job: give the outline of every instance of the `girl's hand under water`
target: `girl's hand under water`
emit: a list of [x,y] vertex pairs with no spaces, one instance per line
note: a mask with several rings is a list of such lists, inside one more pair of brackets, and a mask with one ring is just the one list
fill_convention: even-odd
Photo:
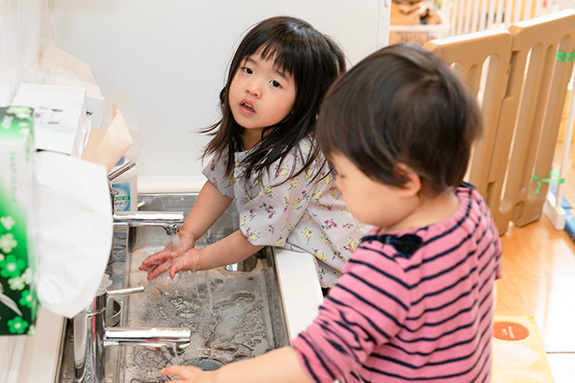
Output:
[[150,280],[167,271],[172,279],[174,278],[176,273],[183,270],[195,271],[199,269],[199,250],[191,248],[192,249],[175,257],[162,255],[162,257],[155,257],[163,252],[160,252],[147,258],[139,269],[148,272],[148,276],[147,279]]
[[[147,257],[139,268],[140,270],[148,272],[148,280],[152,279],[171,268],[171,266],[179,263],[175,260],[179,258],[189,250],[194,250],[195,240],[193,236],[181,230],[164,249]],[[173,278],[176,272],[182,270],[181,266],[180,268],[173,272],[170,269],[170,276]]]

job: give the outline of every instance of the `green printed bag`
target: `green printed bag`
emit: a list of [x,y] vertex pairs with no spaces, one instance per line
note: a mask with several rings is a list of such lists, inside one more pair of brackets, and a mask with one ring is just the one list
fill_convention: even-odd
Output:
[[0,108],[0,335],[30,335],[34,333],[38,305],[34,286],[35,256],[33,236],[34,235],[33,224],[31,217],[33,212],[33,176],[32,159],[34,151],[33,126],[33,108],[12,106],[7,108]]

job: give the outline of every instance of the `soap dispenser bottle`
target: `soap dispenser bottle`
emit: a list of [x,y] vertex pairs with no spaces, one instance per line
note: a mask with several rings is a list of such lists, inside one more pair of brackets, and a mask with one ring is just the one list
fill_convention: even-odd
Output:
[[[132,167],[112,180],[112,193],[114,197],[114,211],[118,212],[123,211],[136,211],[138,204],[137,181],[137,167],[134,162]],[[130,161],[124,157],[122,157],[114,167],[112,173],[126,163]]]

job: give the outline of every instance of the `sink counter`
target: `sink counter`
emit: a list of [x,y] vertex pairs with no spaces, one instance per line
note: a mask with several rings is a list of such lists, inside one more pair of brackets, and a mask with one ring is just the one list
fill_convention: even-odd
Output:
[[0,337],[0,378],[1,383],[35,383],[54,382],[56,378],[60,354],[60,347],[64,330],[65,318],[55,314],[41,307],[36,322],[36,334],[32,336],[4,336]]
[[[285,313],[288,327],[288,335],[290,339],[306,328],[318,314],[318,308],[323,300],[321,289],[317,276],[317,266],[315,258],[311,255],[306,253],[299,253],[278,248],[274,248],[275,252]],[[140,176],[138,180],[138,193],[173,193],[194,191],[198,192],[206,181],[205,177],[166,176],[162,177],[156,176],[144,177]]]
[[[36,336],[0,337],[0,383],[47,383],[54,382],[57,377],[61,347],[65,331],[66,318],[56,315],[45,309],[40,309],[38,320],[36,324]],[[278,274],[277,277],[281,293],[289,340],[293,338],[308,326],[317,315],[319,306],[323,299],[317,275],[317,267],[315,258],[311,254],[293,252],[283,249],[274,249]],[[158,185],[164,185],[164,192],[176,192],[180,190],[199,190],[204,180],[169,180],[163,179],[155,183],[142,180],[137,184],[139,192],[158,192]]]
[[[36,336],[0,337],[0,348],[3,352],[0,356],[0,383],[45,383],[55,382],[59,360],[60,344],[62,340],[65,322],[65,318],[54,314],[45,309],[40,309],[36,327]],[[317,276],[315,259],[310,254],[293,252],[282,249],[275,249],[279,281],[287,324],[289,339],[293,338],[310,324],[317,314],[319,306],[323,299]]]

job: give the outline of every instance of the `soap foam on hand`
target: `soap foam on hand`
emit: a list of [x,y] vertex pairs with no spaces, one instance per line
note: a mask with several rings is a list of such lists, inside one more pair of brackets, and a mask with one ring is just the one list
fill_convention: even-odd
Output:
[[[169,271],[172,266],[178,261],[178,256],[174,257],[168,256],[168,257],[151,261],[146,262],[145,267],[144,265],[140,266],[140,270],[146,271],[148,274],[147,280],[152,280],[156,279],[163,274],[169,275]],[[157,274],[158,270],[161,273]]]
[[[147,279],[150,280],[157,278],[162,274],[167,273],[173,280],[181,270],[194,272],[197,271],[197,266],[199,262],[199,252],[194,249],[189,250],[186,252],[174,255],[174,253],[168,250],[164,249],[165,253],[157,259],[153,260],[149,259],[153,254],[146,258],[139,267],[139,270],[146,271],[148,274]],[[181,263],[181,265],[173,275],[172,274],[170,269],[177,263]]]
[[180,242],[179,234],[177,233],[173,235],[172,236],[171,242],[172,244],[172,248],[176,248],[180,245],[181,241]]

